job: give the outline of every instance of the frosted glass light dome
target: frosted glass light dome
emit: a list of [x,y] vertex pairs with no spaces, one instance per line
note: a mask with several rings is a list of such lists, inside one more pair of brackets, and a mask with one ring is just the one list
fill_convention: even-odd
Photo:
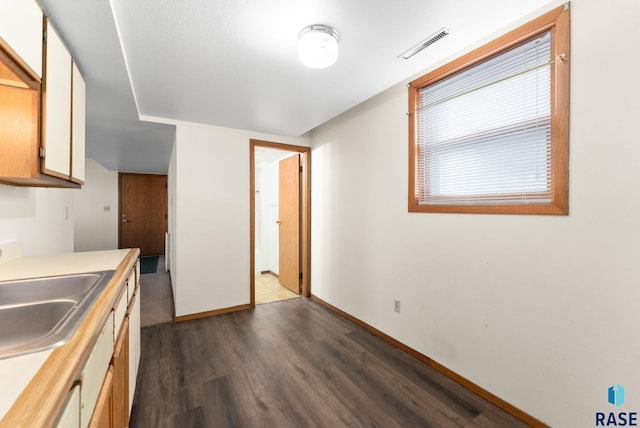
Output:
[[316,69],[323,69],[331,66],[336,62],[339,52],[338,41],[339,37],[337,32],[331,27],[324,25],[315,24],[304,28],[299,34],[298,55],[301,62],[308,67]]

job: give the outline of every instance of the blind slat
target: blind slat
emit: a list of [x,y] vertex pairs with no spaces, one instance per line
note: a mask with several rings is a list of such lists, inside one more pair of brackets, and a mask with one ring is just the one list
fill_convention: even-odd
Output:
[[525,203],[549,203],[551,198],[551,40],[549,32],[489,60],[419,90],[419,103],[417,107],[418,151],[417,177],[423,184],[418,196],[420,204],[447,204],[451,205],[475,203],[485,204],[496,203],[520,204]]

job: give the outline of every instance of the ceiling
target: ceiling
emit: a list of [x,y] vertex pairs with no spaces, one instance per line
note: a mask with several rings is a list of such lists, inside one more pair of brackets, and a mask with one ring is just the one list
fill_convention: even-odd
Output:
[[[275,0],[39,0],[44,12],[53,21],[87,80],[87,155],[113,171],[166,173],[175,132],[174,121],[188,121],[286,136],[299,136],[367,99],[487,37],[547,4],[547,0]],[[334,27],[340,35],[340,55],[334,67],[322,70],[308,69],[297,60],[297,38],[300,30],[309,24],[326,24]],[[407,61],[398,55],[444,27],[448,27],[452,33]]]

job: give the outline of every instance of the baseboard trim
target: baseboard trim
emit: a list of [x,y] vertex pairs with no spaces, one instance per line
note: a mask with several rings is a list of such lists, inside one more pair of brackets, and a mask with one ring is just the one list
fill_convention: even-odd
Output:
[[530,426],[533,427],[549,427],[547,425],[488,391],[423,354],[406,345],[372,326],[345,312],[316,296],[311,293],[311,299],[330,310],[352,322],[410,355],[431,367],[467,389],[481,397]]
[[250,309],[253,307],[249,304],[240,305],[211,311],[210,311],[180,316],[175,317],[175,322],[180,322],[202,318],[223,314],[228,313]]

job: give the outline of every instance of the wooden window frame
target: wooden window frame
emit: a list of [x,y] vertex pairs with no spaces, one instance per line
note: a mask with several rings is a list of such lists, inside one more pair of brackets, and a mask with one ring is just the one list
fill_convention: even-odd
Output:
[[[568,4],[565,4],[492,41],[409,83],[409,179],[408,212],[448,213],[526,214],[568,215],[569,102],[570,16]],[[419,90],[461,71],[494,57],[547,31],[551,31],[551,54],[553,59],[562,54],[563,61],[555,61],[551,68],[551,195],[551,202],[547,204],[488,204],[448,205],[444,204],[426,205],[419,205],[419,195],[425,183],[418,178],[418,134],[416,112],[419,100]]]

